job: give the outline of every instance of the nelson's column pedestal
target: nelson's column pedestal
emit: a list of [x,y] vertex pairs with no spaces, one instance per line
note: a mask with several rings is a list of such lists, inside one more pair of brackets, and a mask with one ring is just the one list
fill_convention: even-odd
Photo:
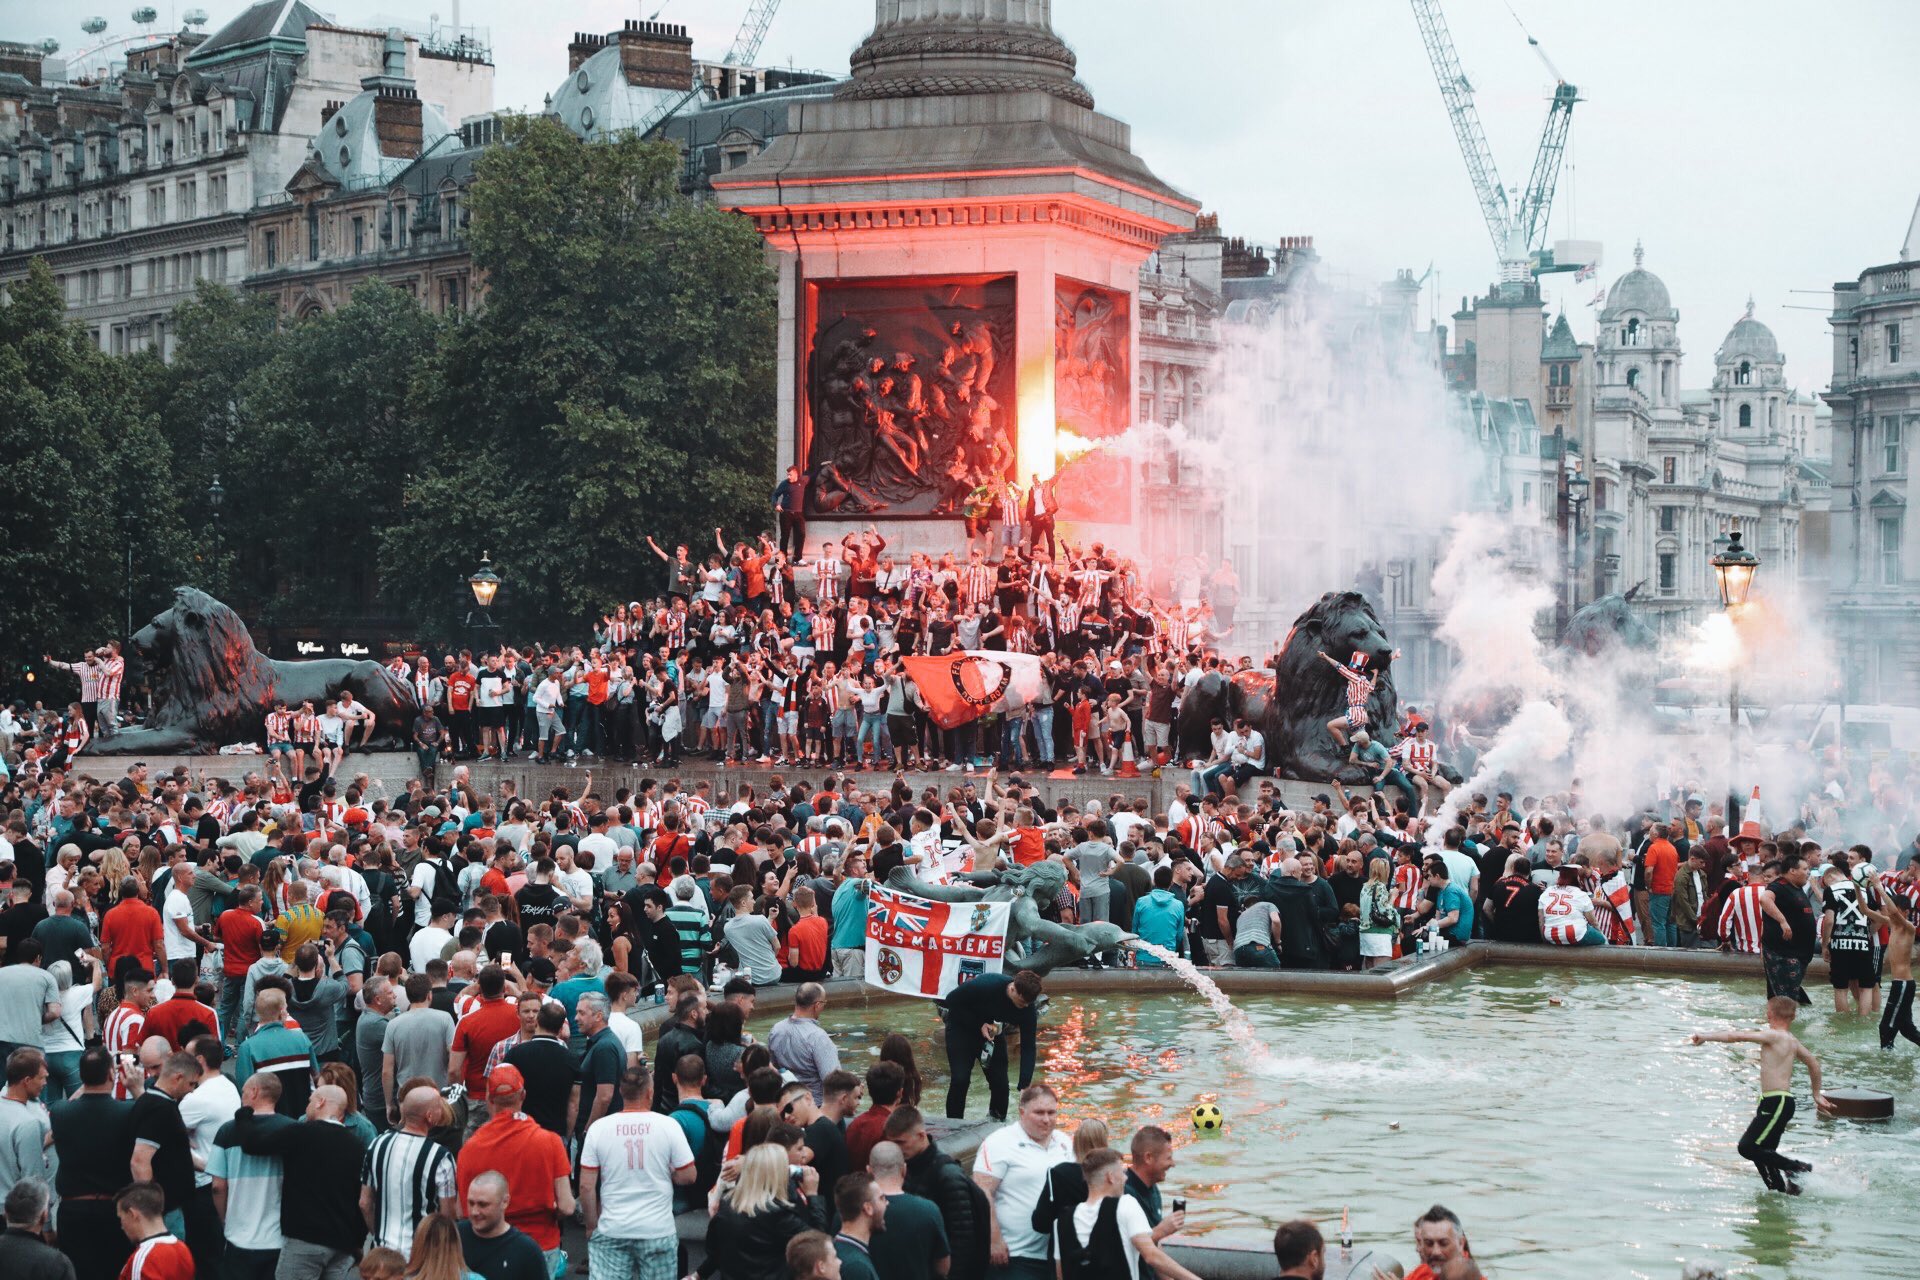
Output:
[[789,130],[755,159],[714,181],[720,200],[754,218],[780,271],[778,463],[810,470],[809,548],[873,521],[899,549],[960,547],[959,501],[980,482],[1013,481],[1024,495],[1034,476],[1055,478],[1062,521],[1093,537],[1134,520],[1128,467],[1088,444],[1120,435],[1133,426],[1138,273],[1143,260],[1167,233],[1191,228],[1197,205],[1159,180],[1131,151],[1129,126],[1093,110],[1093,97],[1075,77],[1075,56],[1050,28],[1050,0],[877,0],[875,29],[851,56],[851,76],[828,101],[795,103]]

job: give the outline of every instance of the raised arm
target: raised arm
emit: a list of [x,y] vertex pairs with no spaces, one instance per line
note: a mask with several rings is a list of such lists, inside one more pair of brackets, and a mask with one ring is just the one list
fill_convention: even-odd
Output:
[[1796,1037],[1794,1051],[1795,1057],[1805,1064],[1808,1072],[1812,1097],[1818,1110],[1823,1113],[1830,1113],[1834,1107],[1824,1093],[1822,1086],[1822,1071],[1817,1058]]

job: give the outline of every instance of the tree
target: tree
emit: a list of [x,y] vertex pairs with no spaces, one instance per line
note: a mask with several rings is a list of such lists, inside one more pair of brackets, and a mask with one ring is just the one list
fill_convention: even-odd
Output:
[[481,160],[470,200],[473,256],[488,280],[485,308],[451,331],[422,377],[417,408],[436,465],[409,485],[406,509],[381,538],[382,577],[435,623],[451,629],[467,605],[461,585],[483,550],[490,551],[506,581],[501,605],[517,626],[577,626],[617,601],[637,597],[660,581],[644,538],[709,545],[713,527],[763,527],[771,488],[775,283],[756,230],[736,215],[687,202],[674,191],[679,159],[673,146],[631,138],[587,144],[545,117],[514,121],[509,140]]
[[[262,479],[249,485],[233,531],[243,531],[248,579],[261,591],[255,616],[264,623],[362,616],[382,605],[376,572],[381,532],[402,514],[408,481],[423,469],[427,456],[409,405],[418,368],[435,349],[447,325],[394,287],[374,282],[357,288],[346,306],[287,327],[272,354],[243,382],[238,409],[243,431],[233,455],[241,475]],[[393,600],[401,614],[413,616],[412,602]]]
[[[0,641],[0,682],[15,689],[28,664],[38,666],[43,651],[66,656],[124,634],[130,613],[136,628],[186,567],[188,542],[180,517],[169,447],[137,391],[143,363],[108,357],[65,314],[64,301],[47,263],[37,258],[0,308],[0,423],[7,424],[8,465],[0,470]],[[72,691],[63,680],[32,690],[49,701]]]

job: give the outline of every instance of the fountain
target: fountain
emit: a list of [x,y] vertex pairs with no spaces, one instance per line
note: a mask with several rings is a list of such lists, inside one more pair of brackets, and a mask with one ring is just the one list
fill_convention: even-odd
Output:
[[1256,1071],[1272,1075],[1273,1056],[1249,1020],[1218,985],[1191,961],[1159,945],[1136,938],[1125,944],[1134,950],[1148,954],[1175,973],[1209,1004],[1224,1029],[1246,1056]]

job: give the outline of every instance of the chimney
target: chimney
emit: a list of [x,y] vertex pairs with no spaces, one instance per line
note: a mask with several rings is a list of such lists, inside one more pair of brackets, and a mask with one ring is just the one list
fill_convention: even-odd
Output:
[[323,106],[320,116],[320,123],[323,127],[333,118],[344,104],[339,100],[329,100]]
[[386,35],[384,44],[382,74],[389,79],[406,79],[406,57],[405,38],[398,28],[390,28]]
[[615,36],[620,46],[622,71],[629,86],[676,90],[686,90],[693,82],[692,42],[684,25],[629,19]]
[[569,46],[569,75],[578,70],[581,64],[604,48],[608,42],[606,37],[577,32]]
[[16,74],[36,86],[42,84],[42,63],[44,55],[38,46],[21,43],[5,42],[0,44],[0,74]]
[[423,141],[422,106],[416,90],[409,86],[382,84],[378,89],[374,105],[374,116],[379,151],[382,156],[415,159],[422,153]]

